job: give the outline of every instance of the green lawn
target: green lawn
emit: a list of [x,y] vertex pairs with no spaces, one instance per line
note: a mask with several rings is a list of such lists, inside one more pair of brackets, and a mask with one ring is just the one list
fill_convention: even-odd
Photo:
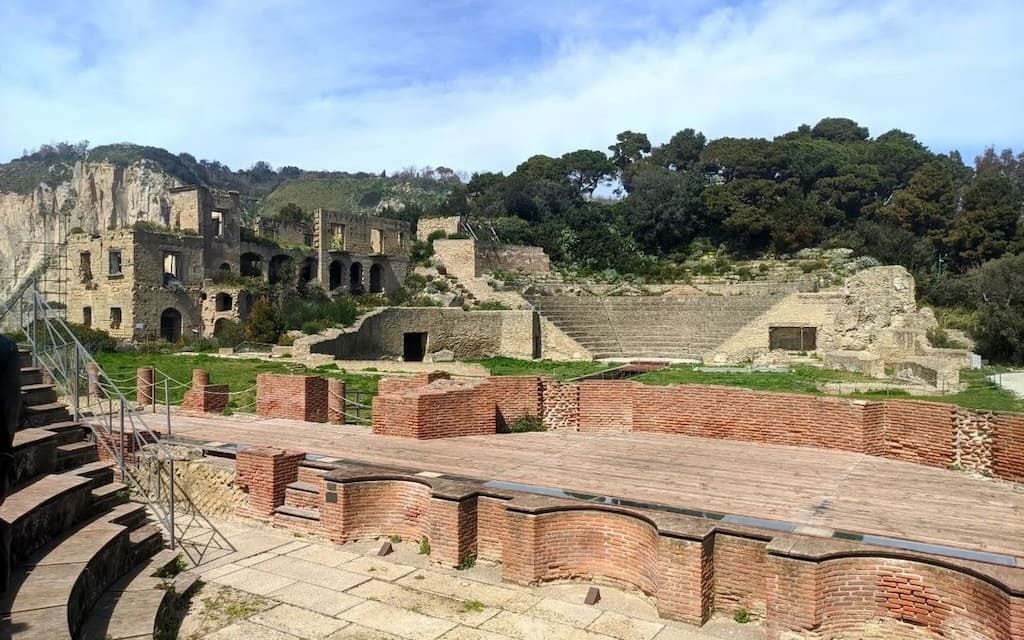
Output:
[[121,353],[100,353],[95,355],[97,362],[130,400],[135,398],[135,377],[137,368],[151,366],[159,370],[157,396],[159,401],[163,401],[163,380],[165,376],[174,379],[169,382],[172,403],[179,403],[186,389],[182,384],[190,382],[193,369],[202,369],[209,372],[211,384],[227,384],[232,394],[229,403],[230,409],[254,412],[256,376],[261,373],[292,373],[317,375],[344,380],[348,390],[376,393],[379,376],[348,374],[331,365],[311,369],[285,360],[269,361],[253,358],[240,359],[226,358],[203,354],[154,354],[125,352]]
[[1013,393],[997,386],[989,380],[988,376],[1006,370],[995,367],[986,367],[978,370],[964,369],[960,371],[960,381],[968,385],[966,389],[958,393],[939,396],[911,396],[903,392],[876,392],[857,395],[865,399],[881,400],[888,398],[902,398],[955,404],[967,408],[988,411],[1024,412],[1024,400]]
[[579,361],[525,360],[503,357],[494,357],[490,358],[468,361],[484,366],[493,376],[528,375],[544,375],[553,377],[560,380],[566,380],[583,376],[612,368],[614,365],[592,361]]
[[797,366],[786,372],[745,372],[703,371],[698,370],[691,365],[674,365],[669,367],[637,376],[633,380],[647,384],[659,385],[676,384],[699,384],[743,387],[756,390],[777,391],[819,394],[818,385],[829,382],[848,382],[871,381],[872,379],[857,373],[822,369],[808,366]]

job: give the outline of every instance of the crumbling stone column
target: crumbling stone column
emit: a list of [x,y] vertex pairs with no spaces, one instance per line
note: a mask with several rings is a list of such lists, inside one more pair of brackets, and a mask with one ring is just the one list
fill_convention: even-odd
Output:
[[137,369],[136,392],[136,398],[139,405],[144,406],[155,406],[155,370],[151,367],[142,367]]
[[100,374],[98,365],[94,363],[88,363],[86,368],[88,380],[88,395],[100,399],[106,398],[106,395],[100,384]]
[[328,405],[328,422],[336,424],[345,424],[345,391],[346,389],[344,381],[336,379],[328,379],[327,385]]
[[248,494],[249,502],[238,509],[239,515],[267,520],[272,517],[277,507],[284,504],[287,485],[298,480],[298,466],[305,458],[306,454],[302,452],[291,452],[269,447],[252,447],[239,451],[236,456],[236,484]]

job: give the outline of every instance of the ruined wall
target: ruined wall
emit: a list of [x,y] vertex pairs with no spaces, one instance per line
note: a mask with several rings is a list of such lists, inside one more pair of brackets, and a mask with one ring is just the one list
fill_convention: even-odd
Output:
[[530,311],[466,311],[458,308],[412,307],[390,307],[363,318],[356,326],[341,332],[336,336],[311,345],[310,352],[330,354],[339,359],[369,359],[402,357],[403,353],[403,335],[407,332],[427,332],[427,354],[445,350],[451,350],[455,359],[471,359],[498,355],[526,359],[534,357],[534,340],[535,330],[534,313]]
[[462,216],[450,216],[446,217],[426,218],[418,219],[416,227],[416,238],[421,241],[426,242],[430,235],[436,231],[442,231],[447,235],[454,235],[460,232],[460,228],[462,221]]
[[535,274],[550,273],[550,260],[542,248],[533,246],[497,244],[478,242],[475,247],[475,272],[478,277],[485,272],[504,271],[515,271]]

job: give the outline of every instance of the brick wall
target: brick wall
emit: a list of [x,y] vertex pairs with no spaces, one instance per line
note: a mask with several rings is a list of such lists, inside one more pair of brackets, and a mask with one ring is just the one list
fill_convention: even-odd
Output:
[[542,422],[547,430],[560,430],[579,431],[580,386],[576,384],[568,383],[564,384],[558,381],[544,378],[541,383],[542,407]]
[[714,609],[730,613],[743,609],[756,618],[763,618],[766,613],[767,556],[766,549],[767,540],[718,533],[715,537],[713,553],[713,563],[715,568],[714,593]]
[[387,394],[378,393],[373,404],[373,433],[380,435],[388,435],[428,439],[472,435],[495,434],[497,412],[490,385],[482,380],[465,381],[438,380],[426,386],[410,388]]
[[248,494],[248,502],[237,510],[240,515],[262,519],[268,519],[273,515],[275,508],[284,504],[287,484],[297,481],[299,465],[305,458],[305,452],[291,452],[269,447],[251,447],[239,451],[236,455],[236,484]]
[[428,526],[426,521],[429,509],[430,487],[423,483],[413,481],[377,480],[358,481],[339,483],[328,479],[325,484],[326,499],[321,516],[322,526],[333,541],[340,542],[384,535],[398,535],[415,541],[427,533]]
[[955,406],[946,404],[914,401],[885,401],[886,438],[883,456],[932,466],[947,467],[953,463],[953,421]]
[[1010,598],[1001,589],[968,575],[921,563],[882,558],[848,558],[824,562],[819,568],[821,633],[826,637],[862,637],[863,629],[870,628],[872,619],[888,619],[902,624],[889,626],[891,637],[903,627],[909,637],[919,637],[923,629],[945,638],[966,638],[981,640],[1004,640],[1009,638]]
[[315,376],[288,375],[264,373],[257,376],[257,412],[260,416],[301,420],[315,422],[326,422],[328,414],[328,403],[327,382],[324,378]]
[[992,447],[992,472],[998,477],[1017,482],[1024,482],[1024,415],[1002,414],[996,414],[993,419],[995,423],[994,440]]
[[180,407],[185,410],[203,413],[222,413],[227,406],[229,398],[229,390],[228,385],[224,384],[217,385],[209,384],[209,378],[208,373],[202,370],[197,369],[193,371],[192,385],[185,393]]
[[477,520],[477,553],[481,559],[500,562],[502,558],[503,540],[507,539],[505,512],[507,499],[488,496],[478,496],[476,508]]
[[502,376],[489,378],[486,383],[486,389],[495,407],[496,417],[496,426],[499,431],[503,430],[510,424],[526,416],[540,418],[542,413],[542,379],[537,376]]

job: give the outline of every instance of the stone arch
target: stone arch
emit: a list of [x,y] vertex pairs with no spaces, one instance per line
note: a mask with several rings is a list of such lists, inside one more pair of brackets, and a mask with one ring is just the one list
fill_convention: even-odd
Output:
[[285,254],[280,254],[272,257],[269,263],[268,278],[270,284],[275,284],[287,279],[294,267],[294,260],[289,256]]
[[349,290],[353,293],[361,293],[363,290],[363,268],[361,263],[357,262],[353,262],[350,267],[349,272]]
[[261,254],[248,252],[240,255],[240,274],[244,277],[252,277],[263,278],[262,265],[263,259]]
[[338,260],[333,260],[329,266],[329,285],[328,290],[334,290],[340,287],[342,283],[343,266],[342,262]]
[[369,293],[381,293],[383,290],[383,270],[380,264],[374,263],[376,264],[371,265],[369,272]]
[[219,337],[222,333],[230,321],[225,318],[221,318],[215,321],[214,326],[213,333],[214,337]]
[[306,258],[303,262],[299,272],[299,279],[300,283],[308,283],[315,279],[317,268],[317,261],[313,258]]
[[176,308],[170,307],[162,312],[160,318],[160,338],[166,341],[174,343],[180,341],[182,336],[182,314]]
[[230,263],[226,262],[224,262],[219,265],[219,271],[223,273],[231,273],[231,267]]
[[215,297],[215,310],[219,312],[230,311],[233,305],[233,300],[231,294],[224,292],[218,292]]

